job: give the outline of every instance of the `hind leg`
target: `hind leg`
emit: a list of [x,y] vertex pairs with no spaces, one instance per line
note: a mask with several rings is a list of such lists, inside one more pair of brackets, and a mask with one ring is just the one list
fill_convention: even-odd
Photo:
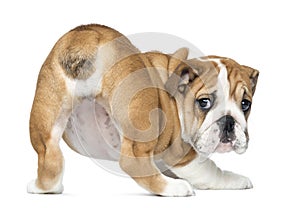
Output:
[[71,110],[71,104],[68,104],[67,94],[62,81],[58,79],[54,81],[51,81],[40,76],[30,118],[30,136],[32,145],[38,156],[38,164],[37,179],[29,183],[27,189],[28,193],[62,193],[63,189],[62,183],[64,164],[63,156],[59,146],[59,142],[67,123]]

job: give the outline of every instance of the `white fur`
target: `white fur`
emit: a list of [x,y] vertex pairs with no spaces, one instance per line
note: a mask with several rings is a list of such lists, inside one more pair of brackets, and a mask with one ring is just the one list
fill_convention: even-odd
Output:
[[235,133],[237,140],[235,142],[233,147],[236,153],[240,154],[244,153],[247,149],[248,145],[248,142],[245,134],[244,131],[240,125],[236,124],[235,125]]
[[194,148],[203,156],[209,157],[210,154],[214,152],[219,143],[220,139],[217,135],[221,134],[220,133],[220,130],[218,125],[216,124],[218,123],[214,123],[214,124],[210,126],[211,127],[205,130],[206,131],[200,132],[198,131],[194,139],[195,140],[193,143]]
[[189,181],[195,188],[200,189],[248,189],[253,187],[251,181],[247,178],[243,176],[227,171],[223,171],[219,168],[216,165],[213,161],[209,159],[205,159],[201,157],[198,157],[185,166],[183,167],[171,168],[171,171],[175,173],[178,177],[183,178]]
[[37,187],[36,185],[36,181],[34,180],[32,180],[27,186],[27,192],[33,194],[44,194],[48,193],[55,194],[60,194],[62,193],[64,189],[62,184],[60,183],[59,183],[52,188],[53,189],[47,190],[43,190]]
[[183,140],[184,141],[188,143],[189,143],[191,139],[190,134],[186,133],[187,132],[185,126],[184,119],[184,115],[182,111],[182,109],[178,108],[178,112],[179,118],[181,129],[181,136]]
[[63,192],[64,188],[62,183],[64,171],[64,166],[63,164],[63,168],[61,173],[57,182],[51,189],[47,190],[45,190],[38,188],[36,184],[36,180],[32,180],[32,181],[28,183],[27,188],[27,192],[33,194],[44,194],[48,193],[55,194],[61,194]]
[[164,190],[160,195],[165,196],[190,196],[195,195],[195,193],[192,186],[186,181],[182,179],[174,179],[169,177],[163,176],[167,184]]
[[59,141],[60,140],[65,129],[68,121],[68,119],[70,115],[71,109],[67,110],[62,107],[60,110],[61,111],[62,111],[59,117],[57,118],[55,123],[52,129],[51,134],[51,140],[49,140],[57,145],[58,145]]

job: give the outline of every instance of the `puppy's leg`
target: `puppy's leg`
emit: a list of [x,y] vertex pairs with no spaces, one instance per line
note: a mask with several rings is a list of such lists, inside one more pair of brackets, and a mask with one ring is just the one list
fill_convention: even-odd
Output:
[[212,160],[208,159],[204,160],[198,157],[191,162],[184,166],[171,168],[171,171],[175,173],[178,177],[183,178],[189,181],[195,188],[200,189],[248,189],[253,187],[251,181],[246,177],[227,171],[223,171],[219,168],[216,165]]
[[59,142],[68,120],[71,111],[66,99],[67,93],[62,80],[59,79],[58,75],[56,80],[51,80],[44,75],[46,70],[49,74],[50,72],[43,68],[40,74],[35,97],[31,113],[30,122],[30,136],[32,145],[38,155],[38,166],[37,179],[29,183],[26,190],[30,193],[62,193],[63,189],[62,182],[64,161],[62,153],[59,146]]
[[153,150],[156,143],[155,141],[143,143],[131,141],[131,140],[124,138],[123,141],[120,161],[120,165],[123,170],[128,174],[141,186],[150,192],[158,195],[165,196],[190,196],[195,194],[192,187],[187,181],[180,179],[174,179],[166,176],[161,173],[156,166],[153,161]]
[[127,87],[120,87],[121,89],[125,89],[118,94],[115,92],[115,98],[120,98],[112,102],[114,117],[115,115],[115,120],[119,123],[122,130],[122,141],[120,159],[120,167],[141,186],[152,193],[164,196],[189,196],[194,194],[192,186],[187,181],[180,179],[173,179],[162,174],[154,163],[154,153],[162,127],[160,114],[157,110],[159,105],[158,100],[158,91],[152,87],[151,83],[145,87],[142,83],[150,82],[147,79],[147,74],[140,76],[140,78],[144,80],[134,80],[128,83]]

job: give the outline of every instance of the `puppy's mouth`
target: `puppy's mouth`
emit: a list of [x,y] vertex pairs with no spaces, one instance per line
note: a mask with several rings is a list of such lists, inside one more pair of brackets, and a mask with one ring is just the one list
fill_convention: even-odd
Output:
[[216,147],[215,152],[222,153],[224,153],[232,151],[234,148],[233,142],[226,142],[228,143],[219,142],[218,146]]
[[213,124],[203,132],[199,132],[194,136],[192,140],[192,144],[197,152],[198,152],[203,155],[210,155],[210,154],[215,152],[220,153],[224,153],[234,151],[239,154],[241,154],[245,152],[248,146],[248,140],[247,136],[248,136],[243,130],[241,126],[237,123],[234,124],[234,134],[231,134],[220,136],[222,132],[221,131],[218,124],[217,123],[213,123]]
[[205,149],[205,147],[195,148],[202,154],[209,155],[211,153],[215,153],[213,152],[220,153],[227,153],[233,151],[237,152],[235,153],[241,154],[245,152],[247,148],[246,146],[242,147],[235,145],[235,142],[229,142],[225,143],[219,142],[215,148],[212,146],[214,146],[213,142],[210,146],[212,148],[207,148],[207,145],[206,148],[208,149]]

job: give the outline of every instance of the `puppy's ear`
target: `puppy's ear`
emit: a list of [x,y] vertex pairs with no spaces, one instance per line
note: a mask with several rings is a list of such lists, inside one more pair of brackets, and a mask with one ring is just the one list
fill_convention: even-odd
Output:
[[173,96],[177,93],[175,92],[183,93],[181,94],[185,93],[190,83],[198,76],[196,71],[185,63],[183,62],[181,62],[174,71],[169,78],[165,85],[165,87],[168,93],[172,96]]
[[173,57],[184,60],[188,59],[187,58],[189,53],[189,49],[185,47],[184,47],[182,48],[181,48],[174,52],[172,56]]
[[187,48],[181,48],[179,49],[175,52],[173,54],[169,54],[170,56],[169,65],[168,63],[168,68],[169,74],[172,74],[181,62],[187,60],[188,55],[189,51],[189,49]]
[[244,65],[242,66],[245,71],[246,69],[246,71],[248,74],[250,79],[252,90],[252,92],[253,96],[256,88],[256,87],[259,74],[259,71],[250,67]]

